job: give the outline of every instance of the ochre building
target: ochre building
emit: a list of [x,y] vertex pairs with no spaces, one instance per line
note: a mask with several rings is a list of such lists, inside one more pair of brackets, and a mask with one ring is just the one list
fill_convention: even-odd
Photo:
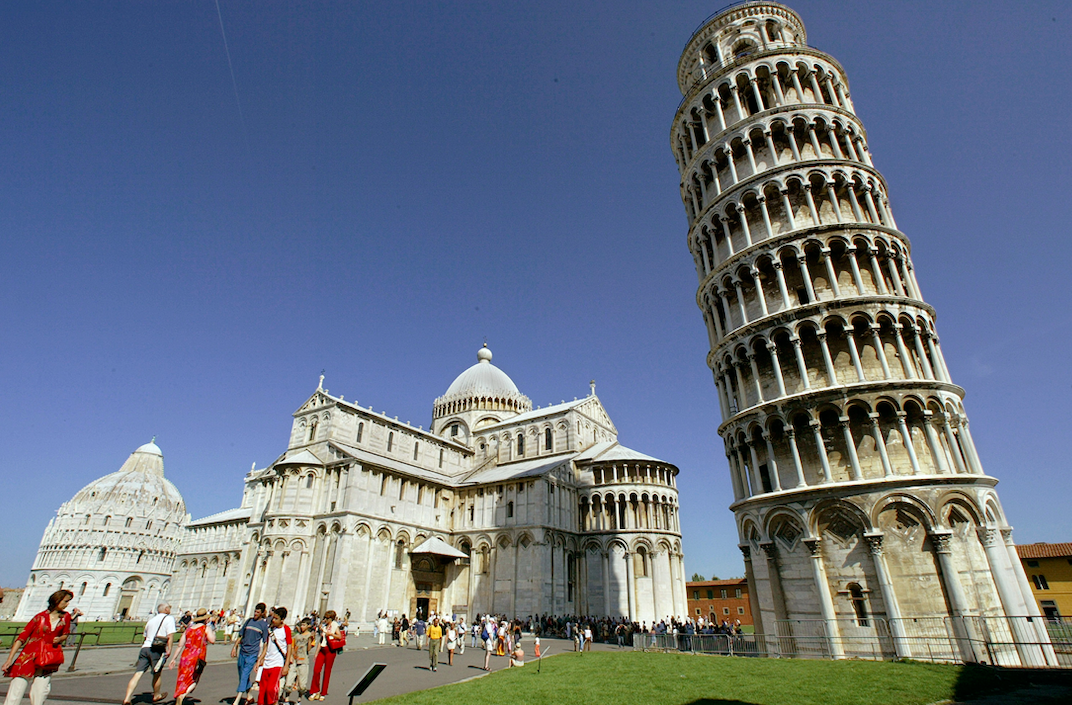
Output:
[[1072,543],[1036,543],[1017,546],[1017,550],[1025,572],[1028,576],[1033,596],[1042,612],[1049,620],[1056,621],[1072,617]]
[[[808,45],[803,21],[793,10],[772,1],[734,4],[710,18],[687,40],[676,76],[683,97],[670,130],[670,145],[681,174],[680,191],[688,222],[687,242],[699,281],[696,298],[711,346],[707,357],[723,418],[720,428],[732,482],[735,512],[757,632],[767,633],[769,651],[814,652],[834,657],[875,654],[976,661],[1049,663],[1054,651],[1025,645],[1046,641],[1045,630],[1027,618],[1038,614],[991,476],[987,475],[974,446],[963,402],[964,390],[952,380],[939,344],[935,310],[924,299],[914,270],[909,239],[897,227],[886,181],[871,158],[866,131],[855,110],[846,73],[833,57]],[[988,651],[983,642],[990,637],[1003,644]]]
[[753,626],[748,581],[742,578],[723,580],[693,581],[686,583],[686,591],[689,616],[694,619],[702,618],[718,624],[727,621],[734,625],[738,620],[742,626]]

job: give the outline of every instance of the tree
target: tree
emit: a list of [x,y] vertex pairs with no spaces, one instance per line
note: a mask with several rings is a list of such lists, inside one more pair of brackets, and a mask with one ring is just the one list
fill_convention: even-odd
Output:
[[698,573],[694,573],[691,578],[692,583],[693,582],[700,582],[705,581],[705,580],[704,576]]

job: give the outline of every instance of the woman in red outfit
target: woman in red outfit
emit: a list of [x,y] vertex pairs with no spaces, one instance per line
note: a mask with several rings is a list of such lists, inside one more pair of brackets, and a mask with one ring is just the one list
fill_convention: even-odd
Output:
[[179,670],[175,689],[176,705],[182,705],[183,699],[193,691],[201,676],[207,656],[207,644],[216,643],[215,629],[207,626],[211,615],[202,607],[198,611],[191,624],[183,634],[167,668],[174,669],[177,658],[179,662]]
[[[309,696],[309,700],[323,700],[328,691],[332,667],[337,654],[341,649],[335,650],[330,648],[328,641],[329,636],[333,639],[341,639],[342,635],[336,618],[337,614],[334,610],[330,610],[325,613],[323,621],[318,630],[317,644],[318,648],[315,660]],[[323,686],[322,691],[320,684],[321,670],[323,670]]]
[[44,705],[50,690],[50,679],[63,663],[62,645],[66,637],[70,633],[71,617],[65,610],[74,595],[71,591],[61,589],[53,593],[48,600],[48,609],[38,614],[29,621],[16,640],[2,668],[4,675],[13,678],[9,685],[5,705],[18,705],[28,687],[32,705]]

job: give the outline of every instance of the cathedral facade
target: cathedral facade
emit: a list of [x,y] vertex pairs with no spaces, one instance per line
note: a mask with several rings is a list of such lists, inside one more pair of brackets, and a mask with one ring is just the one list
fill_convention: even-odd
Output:
[[894,221],[885,181],[870,157],[865,129],[856,115],[843,68],[832,57],[809,46],[800,16],[776,2],[748,2],[733,5],[708,19],[687,42],[676,74],[683,97],[671,128],[671,145],[681,173],[681,193],[689,223],[688,242],[699,280],[697,298],[711,343],[708,358],[723,415],[721,427],[735,499],[733,504],[752,597],[757,633],[767,633],[771,651],[799,650],[804,642],[832,657],[874,654],[1037,665],[1052,664],[1054,655],[1012,541],[1012,531],[995,490],[997,480],[986,473],[974,446],[963,404],[964,390],[952,380],[937,339],[935,310],[923,299],[912,262],[910,242]]
[[649,623],[686,612],[684,567],[678,523],[677,467],[619,445],[616,428],[594,392],[581,399],[536,410],[504,372],[491,363],[491,352],[484,346],[476,364],[464,371],[434,403],[431,429],[423,430],[330,394],[322,385],[296,410],[285,452],[267,467],[247,473],[240,507],[188,523],[171,580],[170,602],[177,608],[235,608],[249,613],[256,602],[285,605],[294,613],[332,609],[367,622],[383,610],[411,615],[436,613],[575,614],[626,616]]

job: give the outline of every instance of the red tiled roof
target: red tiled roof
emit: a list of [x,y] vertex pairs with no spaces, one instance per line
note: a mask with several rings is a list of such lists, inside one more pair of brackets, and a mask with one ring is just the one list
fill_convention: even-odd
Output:
[[1019,545],[1016,546],[1018,554],[1022,559],[1057,558],[1072,557],[1072,543],[1033,543],[1035,544]]
[[686,584],[687,588],[714,587],[739,586],[748,584],[746,578],[734,578],[732,579],[715,580],[695,581],[697,582],[689,581]]

